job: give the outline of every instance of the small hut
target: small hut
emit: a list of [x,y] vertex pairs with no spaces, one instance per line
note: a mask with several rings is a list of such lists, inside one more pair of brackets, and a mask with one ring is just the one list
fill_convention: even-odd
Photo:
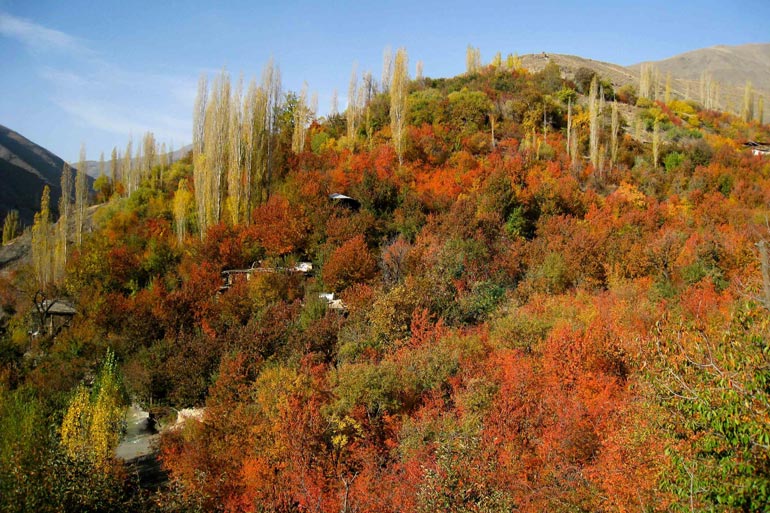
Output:
[[37,331],[29,333],[32,335],[56,335],[60,330],[69,325],[72,319],[78,312],[69,300],[59,298],[51,300],[38,297],[35,302],[35,307],[37,311]]
[[355,211],[359,210],[362,204],[357,200],[348,196],[338,193],[333,193],[329,195],[329,199],[336,205]]

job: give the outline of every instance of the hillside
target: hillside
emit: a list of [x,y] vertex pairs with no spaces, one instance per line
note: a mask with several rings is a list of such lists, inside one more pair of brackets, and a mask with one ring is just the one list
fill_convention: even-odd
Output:
[[[710,73],[717,82],[742,89],[747,81],[751,81],[756,88],[766,91],[770,82],[770,43],[759,43],[736,46],[726,46],[722,45],[695,50],[658,61],[651,61],[663,74],[671,73],[673,77],[695,81],[699,81],[703,72]],[[638,63],[628,67],[638,73],[642,63]]]
[[7,127],[0,125],[0,219],[4,219],[7,212],[11,210],[19,211],[21,223],[26,226],[31,225],[35,212],[39,209],[42,192],[45,185],[51,188],[51,205],[56,205],[61,194],[60,179],[64,161],[54,154]]
[[[769,157],[752,153],[745,140],[770,140],[770,126],[685,101],[635,98],[632,70],[573,56],[525,56],[522,64],[472,65],[458,77],[408,79],[406,50],[398,49],[389,90],[365,96],[346,113],[315,119],[299,97],[267,79],[241,99],[226,70],[199,90],[193,131],[200,137],[197,154],[104,180],[90,222],[72,221],[69,231],[40,222],[28,253],[25,238],[0,257],[9,270],[0,274],[0,489],[8,512],[38,511],[351,513],[646,511],[764,511],[770,500],[770,331],[767,241],[770,198]],[[148,490],[117,453],[128,404],[140,406],[145,427],[161,426],[154,453],[169,481]],[[582,67],[596,68],[601,79],[580,72]],[[59,304],[56,318],[44,309]],[[271,61],[262,76],[274,76]]]
[[[658,61],[646,61],[655,66],[660,73],[663,87],[667,75],[670,74],[672,92],[675,97],[692,99],[700,102],[700,81],[703,74],[707,72],[720,87],[720,106],[723,110],[738,113],[743,98],[746,82],[751,80],[757,99],[760,95],[770,99],[770,43],[760,43],[735,46],[717,46],[696,50]],[[541,72],[550,61],[558,64],[566,78],[572,78],[580,68],[588,68],[612,83],[615,88],[630,84],[638,87],[640,70],[643,63],[638,63],[627,67],[577,56],[544,52],[539,54],[529,54],[521,56],[523,66],[532,72]]]
[[[703,73],[709,73],[722,87],[720,104],[724,109],[739,112],[747,80],[751,82],[758,94],[770,99],[770,42],[735,46],[722,45],[695,50],[658,61],[651,61],[664,77],[669,73],[678,81],[680,90],[689,87],[691,97],[699,100],[700,79]],[[642,62],[628,67],[638,75]]]
[[577,56],[544,52],[540,54],[529,54],[521,56],[522,66],[531,72],[541,72],[550,61],[558,64],[565,78],[572,79],[580,68],[587,68],[593,70],[600,76],[610,81],[616,88],[628,84],[638,84],[638,71],[630,70],[624,66]]

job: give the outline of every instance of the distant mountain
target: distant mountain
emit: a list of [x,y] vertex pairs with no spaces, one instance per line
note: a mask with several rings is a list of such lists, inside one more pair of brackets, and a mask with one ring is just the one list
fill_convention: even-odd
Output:
[[[770,43],[759,43],[736,46],[727,46],[723,45],[700,49],[688,52],[653,63],[663,75],[671,73],[672,77],[694,81],[699,80],[704,71],[710,73],[715,81],[728,85],[743,88],[747,81],[751,81],[755,89],[767,89],[770,85]],[[628,67],[638,73],[642,63]]]
[[22,225],[27,226],[32,224],[35,212],[39,210],[42,192],[45,185],[49,185],[51,192],[51,205],[55,211],[61,194],[60,179],[64,162],[61,158],[10,129],[0,125],[0,223],[10,210],[18,210]]
[[[660,74],[661,88],[665,85],[666,78],[670,73],[672,94],[676,97],[703,101],[700,97],[700,80],[704,72],[710,74],[714,82],[719,84],[719,105],[721,110],[740,112],[746,82],[751,80],[755,93],[755,101],[760,95],[770,99],[770,42],[735,46],[716,46],[692,51],[659,61],[646,61],[654,64]],[[580,67],[590,68],[603,78],[609,80],[616,88],[628,84],[639,85],[639,76],[642,63],[626,66],[571,55],[557,54],[543,52],[539,54],[528,54],[521,57],[523,66],[531,72],[541,71],[550,61],[558,64],[563,75],[571,79]]]
[[[756,96],[770,97],[770,43],[758,43],[735,46],[720,45],[691,51],[659,61],[649,61],[656,66],[663,78],[669,73],[676,82],[676,89],[690,92],[689,96],[696,100],[700,100],[700,79],[704,72],[710,74],[713,80],[720,84],[720,107],[724,110],[739,112],[747,80],[751,81]],[[638,75],[642,62],[628,68]]]
[[[100,174],[99,161],[95,160],[88,160],[86,163],[86,172],[90,177],[97,178]],[[171,155],[170,162],[172,163],[186,156],[192,149],[192,145],[187,145],[169,154]],[[110,172],[110,155],[105,154],[105,172],[108,176]],[[78,164],[77,163],[70,164],[74,167]],[[131,161],[136,162],[135,158]]]

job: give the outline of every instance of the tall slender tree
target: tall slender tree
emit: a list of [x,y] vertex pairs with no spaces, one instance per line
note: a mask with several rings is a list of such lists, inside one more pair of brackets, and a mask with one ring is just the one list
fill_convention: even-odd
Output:
[[347,136],[351,142],[355,140],[359,115],[358,112],[358,86],[357,65],[354,64],[351,74],[348,91],[348,95],[346,113]]
[[192,142],[193,164],[193,175],[196,206],[201,239],[204,235],[206,230],[206,205],[208,192],[207,187],[207,164],[204,149],[206,112],[208,105],[208,84],[207,77],[202,74],[199,79],[197,93],[193,111],[193,133]]
[[466,72],[470,74],[471,73],[476,73],[480,71],[482,65],[481,62],[481,56],[480,49],[476,48],[469,44],[466,50]]
[[620,125],[619,118],[618,105],[616,100],[613,100],[611,114],[611,130],[610,153],[610,166],[613,167],[617,164],[617,158],[619,142],[619,131]]
[[338,104],[338,92],[336,88],[335,88],[332,93],[330,104],[330,108],[329,115],[331,116],[335,116],[337,115],[339,111]]
[[310,116],[310,109],[307,104],[307,92],[308,86],[305,81],[293,113],[293,120],[294,124],[292,138],[292,149],[293,153],[298,154],[304,150],[306,140],[307,126]]
[[193,198],[185,179],[180,180],[176,191],[174,195],[173,206],[174,223],[178,241],[181,245],[186,238],[189,219],[189,213]]
[[133,163],[132,159],[133,145],[132,137],[129,137],[126,147],[121,168],[121,177],[125,187],[125,194],[129,195],[133,192],[132,185]]
[[659,122],[657,118],[656,118],[653,124],[652,150],[653,154],[653,167],[657,170],[659,160],[660,142],[660,133]]
[[393,69],[393,57],[392,50],[390,46],[386,46],[383,52],[383,64],[381,77],[380,81],[382,85],[383,92],[387,92],[389,89],[392,81]]
[[47,184],[43,190],[39,212],[35,214],[31,235],[31,248],[33,267],[38,286],[43,289],[53,281],[53,272],[51,262],[50,217],[50,190]]
[[213,81],[210,93],[210,97],[205,114],[204,152],[205,157],[204,211],[199,213],[199,218],[204,230],[220,221],[222,214],[225,195],[226,172],[229,161],[229,147],[228,143],[229,135],[231,87],[229,74],[224,70]]
[[591,82],[589,96],[589,156],[591,164],[597,169],[599,164],[599,124],[598,120],[599,114],[598,87],[598,81],[595,74]]
[[151,131],[147,131],[144,136],[142,142],[142,154],[139,177],[134,187],[138,187],[140,181],[149,180],[151,188],[157,188],[156,178],[153,174],[153,169],[156,164],[157,154],[157,144],[154,135]]
[[231,224],[236,225],[241,221],[243,194],[243,187],[244,159],[242,131],[243,115],[243,77],[241,76],[237,84],[230,103],[230,118],[228,130],[228,143],[229,147],[227,173],[227,203],[229,216]]
[[75,179],[75,206],[74,210],[75,218],[75,242],[78,247],[82,244],[82,236],[85,223],[87,206],[88,206],[88,193],[86,169],[86,153],[85,144],[81,145],[79,161]]
[[120,180],[119,169],[119,159],[117,147],[113,147],[111,154],[110,163],[110,178],[112,182],[114,189]]
[[754,94],[752,85],[751,81],[747,81],[745,86],[744,93],[743,104],[741,114],[744,121],[749,122],[753,120],[754,116]]
[[17,210],[10,210],[6,215],[3,225],[2,238],[2,243],[3,245],[7,244],[17,236],[19,227],[19,214]]
[[409,81],[408,72],[408,58],[406,50],[400,47],[396,53],[394,64],[393,75],[390,90],[390,106],[391,130],[394,147],[398,156],[400,165],[403,164],[404,141],[407,112],[408,85]]
[[66,267],[68,252],[69,221],[72,208],[72,170],[69,165],[65,163],[62,170],[61,181],[61,194],[59,202],[59,217],[57,225],[57,231],[55,253],[55,273],[57,280],[63,278]]

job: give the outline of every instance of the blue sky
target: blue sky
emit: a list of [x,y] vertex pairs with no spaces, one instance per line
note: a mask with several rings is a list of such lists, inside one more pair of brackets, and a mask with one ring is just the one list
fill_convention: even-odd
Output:
[[306,80],[311,92],[318,92],[320,113],[328,111],[333,89],[339,90],[339,106],[343,110],[352,66],[380,77],[384,47],[407,48],[412,75],[416,61],[423,60],[425,76],[451,76],[464,72],[466,45],[478,46],[486,63],[495,52],[524,54],[543,51],[570,54],[622,64],[661,59],[706,46],[770,41],[770,1],[746,1],[554,1],[383,1],[377,2],[227,1],[0,0],[0,122],[68,160],[76,160],[81,143],[85,143],[89,159],[97,159],[102,150],[108,157],[113,145],[123,149],[130,135],[137,141],[149,129],[159,140],[178,147],[191,141],[191,113],[199,74],[214,74],[224,66],[233,76],[258,77],[271,56],[281,68],[284,90],[298,91]]

